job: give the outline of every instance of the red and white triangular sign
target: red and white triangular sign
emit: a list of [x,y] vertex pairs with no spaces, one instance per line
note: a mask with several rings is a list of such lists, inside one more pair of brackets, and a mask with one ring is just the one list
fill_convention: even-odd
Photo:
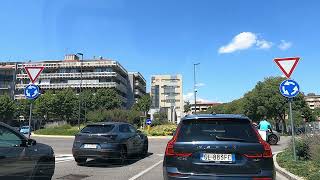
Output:
[[288,58],[275,58],[274,60],[277,65],[287,78],[291,78],[290,77],[297,65],[300,59],[299,57],[292,57]]
[[44,68],[43,66],[26,66],[24,67],[32,83],[34,83],[40,75]]

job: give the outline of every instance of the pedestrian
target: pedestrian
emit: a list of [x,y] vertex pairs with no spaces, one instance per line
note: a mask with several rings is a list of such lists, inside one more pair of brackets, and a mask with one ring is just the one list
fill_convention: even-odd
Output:
[[267,118],[265,115],[261,121],[260,120],[259,126],[260,134],[264,135],[262,136],[265,141],[268,141],[268,135],[272,132],[271,125],[267,120]]

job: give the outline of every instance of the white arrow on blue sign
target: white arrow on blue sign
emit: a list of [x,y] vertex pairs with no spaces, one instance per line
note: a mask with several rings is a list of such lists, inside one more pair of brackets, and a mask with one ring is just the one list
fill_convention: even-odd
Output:
[[152,124],[152,120],[151,119],[147,119],[146,122],[147,125],[151,125]]
[[40,94],[40,90],[38,86],[33,84],[31,84],[27,86],[24,90],[24,94],[27,99],[36,99]]
[[297,96],[299,94],[300,90],[299,84],[296,81],[288,79],[286,80],[281,83],[279,88],[282,95],[288,98],[292,98]]

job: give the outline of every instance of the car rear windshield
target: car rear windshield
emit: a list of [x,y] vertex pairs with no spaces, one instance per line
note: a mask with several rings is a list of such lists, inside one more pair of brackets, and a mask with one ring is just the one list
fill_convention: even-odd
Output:
[[107,133],[113,130],[114,126],[115,125],[89,125],[87,126],[81,130],[81,133],[99,134]]
[[187,120],[182,122],[180,131],[179,132],[177,140],[179,142],[205,141],[237,141],[254,142],[258,142],[257,136],[248,120],[223,119],[214,119],[216,120],[208,119],[202,119],[200,120]]

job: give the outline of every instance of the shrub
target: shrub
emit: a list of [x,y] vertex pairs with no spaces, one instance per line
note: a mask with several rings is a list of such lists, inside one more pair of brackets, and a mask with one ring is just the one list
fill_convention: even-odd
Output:
[[310,154],[311,158],[314,162],[320,166],[320,135],[313,135],[313,136],[309,138],[312,139],[312,143],[310,143]]
[[169,136],[173,135],[173,134],[175,131],[177,126],[173,124],[169,125],[160,125],[152,127],[150,131],[150,134],[154,136]]
[[[309,148],[310,143],[308,139],[304,137],[301,139],[296,139],[295,143],[296,153],[296,154],[299,159],[308,160],[310,159],[310,146]],[[292,148],[292,143],[291,146]]]

